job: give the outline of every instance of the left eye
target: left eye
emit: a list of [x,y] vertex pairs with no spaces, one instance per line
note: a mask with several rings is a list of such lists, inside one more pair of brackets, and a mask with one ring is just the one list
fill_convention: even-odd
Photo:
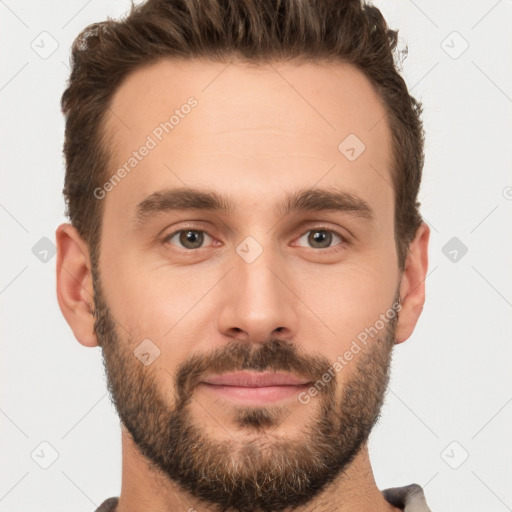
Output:
[[345,241],[343,237],[335,232],[331,230],[316,229],[309,231],[299,238],[299,241],[304,239],[316,249],[322,249],[329,248],[334,238],[338,238],[341,244]]
[[172,243],[172,240],[177,238],[178,242],[182,245],[183,248],[191,250],[192,249],[197,249],[201,247],[205,239],[205,236],[211,238],[205,231],[188,229],[184,229],[176,232],[166,237],[164,241]]

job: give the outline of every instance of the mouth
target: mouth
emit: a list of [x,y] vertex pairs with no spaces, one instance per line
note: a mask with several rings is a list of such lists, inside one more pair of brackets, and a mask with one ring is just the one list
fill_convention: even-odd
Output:
[[245,372],[229,373],[209,376],[202,381],[200,385],[204,390],[226,399],[248,405],[256,405],[273,403],[296,396],[300,392],[305,390],[312,382],[288,373],[262,372]]

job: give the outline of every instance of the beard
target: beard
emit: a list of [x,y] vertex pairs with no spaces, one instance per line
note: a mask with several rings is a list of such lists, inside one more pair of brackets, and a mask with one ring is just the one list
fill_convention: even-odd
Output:
[[[122,423],[151,468],[178,485],[185,492],[217,511],[254,511],[269,512],[296,508],[309,502],[346,471],[367,440],[379,417],[388,383],[398,312],[389,321],[386,325],[349,364],[351,372],[343,384],[340,398],[336,398],[337,376],[326,382],[321,379],[334,363],[317,353],[306,356],[298,353],[294,344],[275,338],[256,344],[232,341],[210,353],[191,355],[179,365],[174,376],[141,363],[132,353],[138,342],[130,337],[122,341],[116,330],[116,324],[104,299],[98,274],[93,271],[95,331],[102,349],[109,393]],[[189,407],[195,389],[207,373],[221,373],[240,370],[292,372],[319,384],[317,397],[308,404],[289,407],[272,404],[267,407],[241,407],[229,409],[233,422],[238,428],[237,434],[222,442],[203,432],[199,423],[194,420]],[[271,429],[281,425],[296,407],[311,407],[310,417],[294,439],[272,435]],[[157,382],[157,375],[168,380],[167,389],[173,389],[173,397],[165,396]],[[165,350],[172,350],[171,343]]]

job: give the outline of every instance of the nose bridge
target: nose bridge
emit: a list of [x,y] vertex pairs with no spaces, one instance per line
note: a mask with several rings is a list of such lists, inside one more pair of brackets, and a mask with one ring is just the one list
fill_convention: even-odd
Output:
[[233,269],[229,274],[230,282],[225,295],[220,316],[220,329],[226,334],[232,335],[241,331],[253,341],[263,341],[273,334],[275,330],[280,328],[279,336],[288,335],[296,328],[296,308],[294,304],[295,297],[283,282],[287,281],[286,271],[278,252],[273,249],[270,244],[264,248],[253,237],[248,237],[237,246]]

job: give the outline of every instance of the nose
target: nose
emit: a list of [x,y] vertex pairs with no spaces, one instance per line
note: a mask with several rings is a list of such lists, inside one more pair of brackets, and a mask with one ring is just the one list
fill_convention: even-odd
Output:
[[292,279],[283,262],[272,256],[270,250],[266,250],[254,261],[249,263],[237,255],[234,259],[234,267],[227,277],[228,281],[222,289],[221,310],[218,318],[220,332],[225,336],[242,341],[263,342],[274,336],[284,340],[294,338],[298,324],[297,312],[299,300],[293,293],[293,286]]

